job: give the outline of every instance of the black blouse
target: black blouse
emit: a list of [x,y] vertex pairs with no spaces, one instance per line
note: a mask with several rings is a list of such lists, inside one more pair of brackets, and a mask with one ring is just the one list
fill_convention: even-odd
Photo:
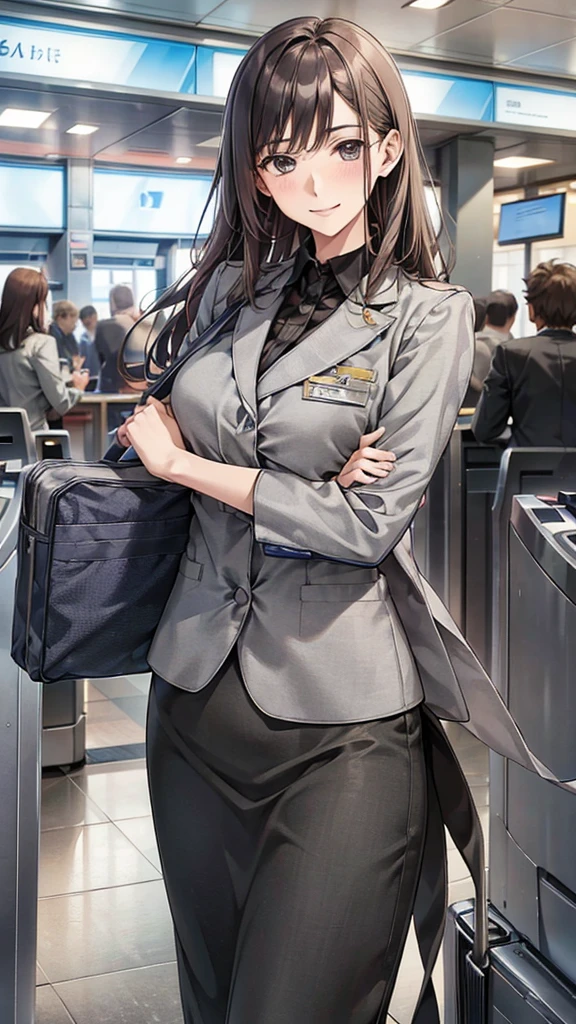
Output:
[[333,258],[323,263],[319,262],[311,250],[310,243],[304,243],[298,253],[293,272],[288,282],[285,298],[272,324],[261,355],[259,372],[260,376],[281,356],[301,340],[327,318],[348,297],[368,271],[369,266],[364,245],[353,251]]

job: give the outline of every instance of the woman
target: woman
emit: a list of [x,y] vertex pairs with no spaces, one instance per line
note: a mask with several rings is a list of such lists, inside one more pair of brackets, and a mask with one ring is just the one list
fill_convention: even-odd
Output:
[[[190,488],[194,510],[189,545],[151,649],[153,675],[148,718],[148,764],[153,814],[175,931],[185,1024],[374,1024],[384,1021],[413,909],[427,965],[419,1020],[439,1020],[428,978],[441,940],[445,875],[444,831],[439,812],[458,806],[457,838],[482,878],[477,818],[457,765],[432,712],[469,723],[476,734],[509,751],[494,721],[506,711],[437,599],[427,591],[403,539],[452,430],[470,374],[473,348],[472,302],[468,293],[436,280],[441,261],[426,206],[416,130],[398,68],[376,40],[349,22],[308,17],[281,24],[254,44],[235,76],[226,107],[222,146],[216,174],[217,217],[187,299],[192,342],[236,300],[245,300],[236,323],[194,354],[175,380],[171,410],[151,399],[120,430],[119,441],[132,444],[152,473]],[[530,760],[512,725],[508,729],[525,764]],[[183,336],[183,320],[175,321],[172,338]],[[383,431],[396,459],[382,448]]]
[[34,269],[18,268],[11,272],[5,281],[0,308],[0,405],[26,409],[32,431],[48,429],[47,414],[52,409],[61,416],[77,403],[88,382],[88,375],[77,371],[71,373],[73,387],[65,385],[60,370],[56,341],[46,331],[46,303],[48,288],[46,278]]
[[[469,376],[472,356],[472,304],[468,294],[435,281],[441,261],[425,203],[418,138],[398,69],[382,47],[366,32],[344,21],[301,18],[275,28],[255,44],[236,75],[227,103],[222,148],[215,180],[219,203],[214,227],[190,290],[188,309],[197,336],[237,297],[246,299],[236,327],[188,363],[174,385],[171,412],[153,401],[129,421],[119,440],[132,444],[153,474],[190,486],[195,513],[188,550],[151,650],[153,678],[148,719],[148,752],[152,806],[176,938],[185,1024],[373,1024],[385,1018],[415,900],[426,831],[428,792],[422,706],[425,666],[418,664],[394,601],[406,583],[395,556],[452,429]],[[398,460],[380,459],[378,448],[349,458],[362,434],[381,439],[383,428]]]

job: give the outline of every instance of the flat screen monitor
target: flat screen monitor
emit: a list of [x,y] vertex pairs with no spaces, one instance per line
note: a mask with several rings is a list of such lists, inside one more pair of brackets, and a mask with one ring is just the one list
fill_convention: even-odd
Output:
[[542,239],[549,239],[562,237],[564,230],[564,221],[566,193],[557,193],[551,195],[504,204],[501,208],[498,241],[499,245],[514,244]]
[[[120,171],[99,168],[94,171],[94,231],[145,235],[194,236],[200,222],[211,184],[211,176],[207,174],[161,174],[148,172]],[[214,215],[212,211],[207,213],[202,223],[203,233],[209,233]]]
[[64,206],[65,184],[64,167],[60,166],[25,165],[0,162],[0,228],[31,228],[60,231],[64,230]]

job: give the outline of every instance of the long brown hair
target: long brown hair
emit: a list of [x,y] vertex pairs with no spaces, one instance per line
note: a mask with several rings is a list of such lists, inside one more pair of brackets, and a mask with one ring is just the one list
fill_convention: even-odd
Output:
[[173,358],[196,313],[208,280],[222,261],[241,261],[242,277],[239,293],[255,305],[257,281],[263,262],[280,262],[292,256],[306,230],[285,216],[270,197],[263,195],[256,187],[256,165],[263,149],[272,154],[289,127],[292,150],[321,145],[332,122],[334,93],[338,93],[358,115],[362,139],[368,140],[369,126],[383,139],[391,129],[398,129],[404,146],[400,161],[387,177],[379,177],[371,193],[369,160],[364,156],[366,191],[366,240],[373,257],[367,285],[366,298],[373,296],[390,265],[400,265],[409,276],[425,279],[444,278],[448,274],[427,206],[424,182],[429,177],[412,112],[399,69],[384,47],[368,31],[340,18],[301,17],[282,23],[261,37],[247,53],[234,76],[225,108],[221,148],[207,206],[215,201],[215,221],[189,284],[173,289],[173,294],[186,303],[183,312],[170,320],[162,332],[160,351]]
[[[44,332],[43,312],[48,292],[48,284],[43,274],[31,268],[19,268],[12,271],[5,280],[0,307],[0,348],[9,351],[15,350],[21,346],[30,327],[35,332]],[[38,315],[34,316],[34,309],[38,305]]]

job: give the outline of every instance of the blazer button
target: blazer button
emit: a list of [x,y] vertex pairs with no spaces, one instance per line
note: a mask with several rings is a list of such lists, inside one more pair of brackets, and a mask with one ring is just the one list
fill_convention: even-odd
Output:
[[245,606],[249,601],[249,596],[247,592],[242,588],[238,587],[234,594],[234,599],[238,606]]

